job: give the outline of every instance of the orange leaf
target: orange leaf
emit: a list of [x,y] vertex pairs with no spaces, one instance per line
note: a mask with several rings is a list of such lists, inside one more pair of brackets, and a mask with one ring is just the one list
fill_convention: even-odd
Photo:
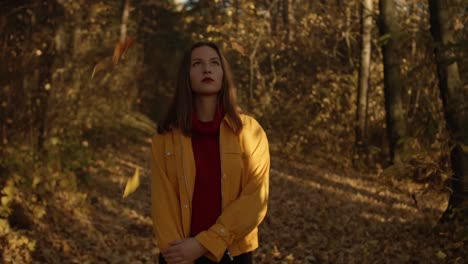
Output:
[[112,60],[114,64],[117,64],[119,60],[127,51],[133,44],[134,43],[136,38],[134,37],[128,37],[122,42],[118,41],[114,50],[113,58]]
[[122,44],[118,41],[115,46],[112,60],[114,64],[118,64],[117,63],[120,58],[122,54],[123,50]]
[[240,53],[240,54],[245,55],[245,51],[244,47],[243,47],[239,44],[236,42],[232,42],[232,48]]
[[127,37],[124,42],[123,47],[123,49],[122,54],[123,54],[132,46],[135,41],[135,37]]

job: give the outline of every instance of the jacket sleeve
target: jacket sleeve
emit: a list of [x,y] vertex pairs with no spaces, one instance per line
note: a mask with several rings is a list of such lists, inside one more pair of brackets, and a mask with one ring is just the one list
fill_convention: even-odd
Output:
[[163,135],[157,135],[152,138],[151,172],[151,212],[153,224],[153,230],[160,249],[162,251],[168,248],[171,241],[182,239],[183,237],[181,215],[177,192],[171,184],[164,169],[163,163],[165,158],[164,155]]
[[248,179],[238,199],[231,203],[225,208],[215,224],[207,230],[200,233],[195,237],[209,252],[207,256],[219,262],[223,256],[226,249],[236,240],[244,237],[255,229],[261,222],[266,215],[268,198],[270,160],[268,142],[266,135],[262,128],[254,121],[256,125],[255,129],[246,135],[244,135],[245,144],[250,144],[251,150],[248,163]]

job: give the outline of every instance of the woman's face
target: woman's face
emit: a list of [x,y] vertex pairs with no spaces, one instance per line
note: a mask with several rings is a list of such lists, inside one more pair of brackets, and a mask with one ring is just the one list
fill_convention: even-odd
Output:
[[190,77],[192,91],[198,95],[213,95],[217,94],[220,90],[222,85],[223,75],[223,70],[221,64],[221,60],[216,51],[212,48],[208,46],[201,46],[193,50],[191,54]]

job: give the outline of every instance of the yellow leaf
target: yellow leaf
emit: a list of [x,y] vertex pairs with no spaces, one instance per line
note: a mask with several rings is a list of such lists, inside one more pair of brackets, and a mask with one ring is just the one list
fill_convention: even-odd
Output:
[[127,183],[124,191],[123,198],[125,198],[127,197],[137,189],[140,183],[140,178],[139,167],[137,167],[133,176],[133,177],[127,180]]
[[41,181],[41,178],[39,176],[35,175],[34,177],[33,175],[32,185],[32,187],[34,190]]
[[12,196],[14,194],[15,190],[14,186],[10,185],[7,185],[7,186],[3,188],[2,192],[6,195],[8,196]]
[[11,198],[7,196],[3,196],[2,198],[1,196],[1,204],[2,206],[6,206],[10,203],[11,199]]
[[447,255],[443,252],[440,250],[439,250],[436,255],[438,255],[436,256],[440,259],[445,259]]
[[463,152],[468,152],[468,145],[462,144],[460,144],[461,148],[462,148]]

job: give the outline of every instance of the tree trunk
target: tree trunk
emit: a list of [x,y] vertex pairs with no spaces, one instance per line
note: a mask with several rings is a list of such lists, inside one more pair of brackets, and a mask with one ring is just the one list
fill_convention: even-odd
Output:
[[129,14],[130,4],[129,0],[123,0],[122,6],[123,4],[122,13],[122,18],[120,28],[120,43],[122,44],[125,42],[127,34],[127,26]]
[[372,18],[372,0],[364,0],[361,6],[361,50],[360,67],[358,83],[358,91],[357,102],[355,139],[356,141],[356,151],[359,155],[366,152],[367,144],[367,137],[366,133],[367,125],[367,115],[368,95],[370,72],[371,46]]
[[239,14],[241,9],[240,0],[234,0],[233,7],[234,7],[233,16],[234,30],[237,32],[239,28],[240,21]]
[[40,153],[44,153],[44,143],[47,135],[46,134],[47,114],[49,106],[49,101],[50,93],[49,91],[51,83],[51,73],[53,58],[52,60],[52,55],[46,52],[41,59],[41,61],[39,64],[39,77],[37,91],[37,97],[35,98],[36,110],[35,109],[36,118],[35,116],[37,127],[37,151]]
[[[47,137],[48,119],[50,92],[52,84],[52,75],[55,53],[55,47],[52,39],[50,39],[42,51],[42,55],[38,59],[38,75],[36,92],[32,102],[34,111],[35,127],[37,130],[37,141],[36,148],[38,152],[45,154],[44,144]],[[50,1],[44,14],[47,17],[52,17],[55,19],[62,14],[59,4],[54,1]],[[41,22],[45,25],[49,25],[49,21],[45,19]],[[54,25],[53,32],[55,33],[56,29]]]
[[282,9],[283,13],[283,22],[286,32],[286,39],[289,43],[293,41],[293,34],[294,20],[293,5],[292,0],[283,0],[283,5]]
[[349,66],[354,69],[354,64],[353,60],[351,42],[351,4],[349,1],[345,6],[345,31],[344,33],[348,60]]
[[467,215],[467,207],[462,205],[468,202],[468,155],[466,147],[468,144],[468,124],[467,111],[465,107],[465,100],[457,63],[452,60],[454,55],[449,46],[455,42],[451,28],[448,0],[429,0],[431,32],[436,45],[434,50],[437,62],[437,70],[439,81],[439,86],[447,127],[453,147],[450,154],[453,173],[451,180],[452,193],[449,201],[449,205],[441,220],[444,221],[451,220],[451,216],[457,216],[461,208],[465,208],[464,214]]
[[279,23],[278,23],[280,12],[280,4],[282,3],[277,0],[273,0],[271,4],[272,5],[270,9],[271,18],[270,22],[271,34],[272,36],[276,36],[277,35]]
[[401,33],[399,28],[397,15],[394,0],[379,0],[379,6],[380,12],[379,25],[381,36],[384,41],[382,47],[384,70],[384,90],[386,118],[387,132],[389,141],[390,159],[392,163],[399,163],[401,160],[401,153],[403,150],[403,144],[402,140],[406,135],[407,130],[405,120],[405,114],[403,110],[401,94],[402,94],[402,83],[400,69],[400,58],[398,54],[400,47],[398,38]]

